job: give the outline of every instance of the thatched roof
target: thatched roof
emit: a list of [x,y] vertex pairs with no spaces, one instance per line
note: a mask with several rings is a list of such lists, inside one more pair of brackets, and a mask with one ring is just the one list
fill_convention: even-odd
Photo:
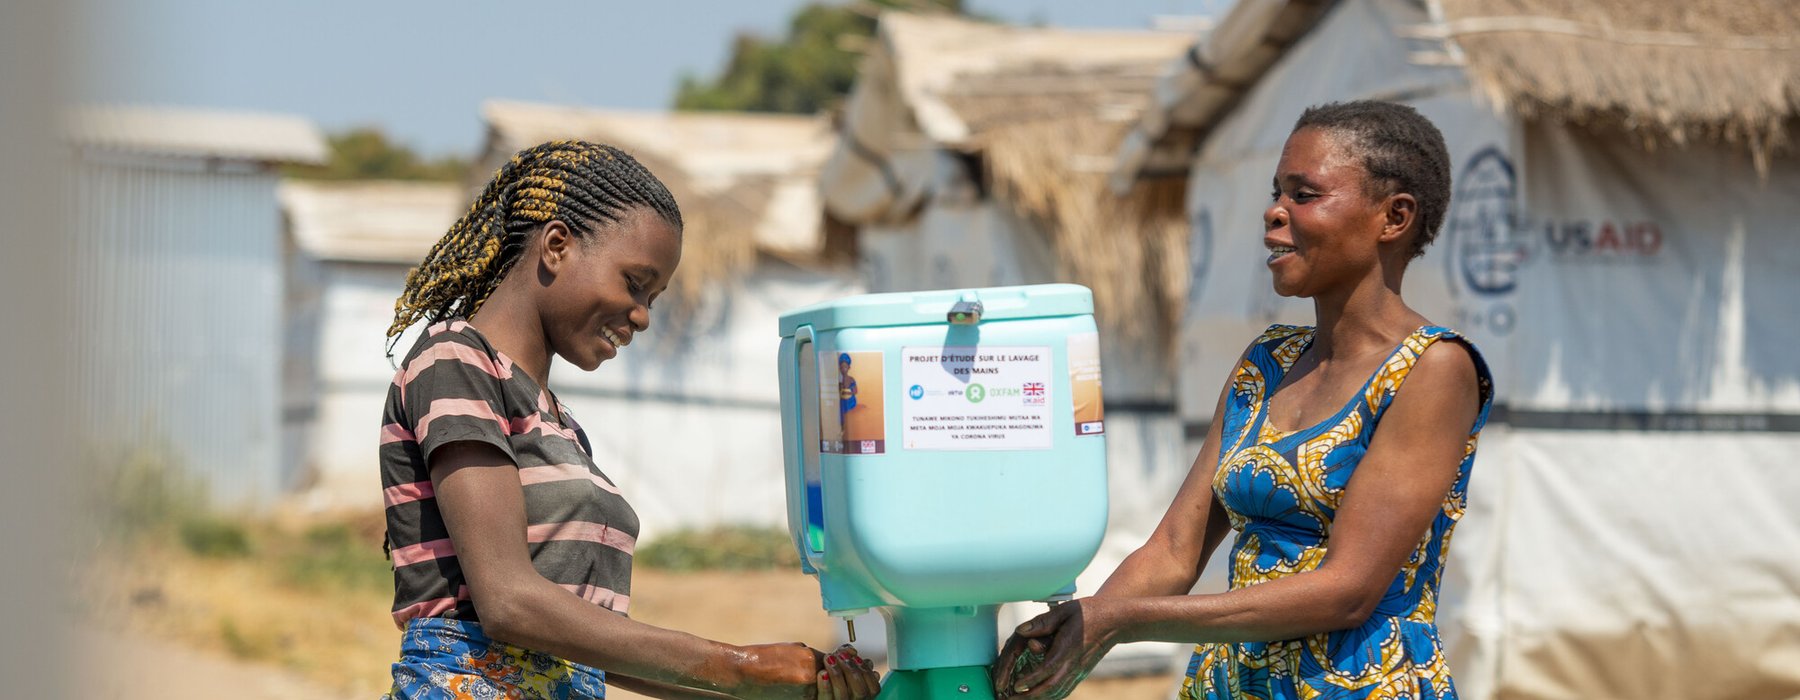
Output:
[[1104,160],[1124,131],[1122,124],[1094,118],[1067,117],[1008,124],[982,133],[984,160],[995,198],[1036,224],[1048,237],[1064,277],[1092,289],[1096,310],[1111,329],[1135,341],[1159,335],[1171,342],[1174,336],[1162,332],[1177,327],[1187,292],[1188,229],[1183,210],[1186,179],[1166,178],[1139,184],[1123,195],[1115,195],[1107,185]]
[[461,187],[453,183],[380,181],[322,181],[286,180],[279,185],[278,197],[297,248],[319,260],[417,265],[431,247],[467,209],[468,199]]
[[1135,31],[1094,31],[1012,26],[972,21],[951,16],[890,12],[880,18],[878,51],[889,55],[885,68],[893,73],[892,82],[920,130],[935,143],[953,147],[973,146],[972,140],[982,129],[995,125],[995,115],[1014,120],[1069,116],[1108,108],[1130,112],[1104,115],[1124,119],[1142,108],[1143,91],[1156,76],[1160,66],[1190,43],[1182,33]]
[[[1462,66],[1470,81],[1498,106],[1524,117],[1634,134],[1649,144],[1710,139],[1749,149],[1761,169],[1770,153],[1789,147],[1800,124],[1800,6],[1792,0],[1421,0],[1436,19],[1421,26],[1394,27],[1393,42],[1406,37],[1442,40],[1441,58]],[[1111,183],[1120,190],[1147,176],[1182,171],[1212,130],[1281,57],[1339,4],[1336,0],[1239,0],[1217,28],[1179,60],[1171,62],[1155,91],[1155,106],[1148,110],[1119,150]]]
[[729,279],[746,270],[761,253],[801,262],[815,261],[826,253],[817,194],[818,171],[831,146],[831,132],[821,117],[719,112],[630,111],[504,101],[484,104],[488,135],[468,186],[479,188],[503,161],[522,149],[550,140],[575,138],[613,145],[633,154],[669,186],[681,207],[686,226],[681,272],[676,289],[690,298],[705,284]]
[[1119,136],[1144,108],[1160,67],[1190,43],[1187,34],[1138,31],[1080,31],[995,25],[946,16],[886,13],[844,113],[839,144],[823,176],[827,205],[835,217],[853,224],[904,221],[916,215],[926,198],[951,195],[938,190],[941,161],[920,155],[937,152],[978,154],[992,197],[1039,226],[1055,250],[1065,278],[1091,287],[1102,318],[1129,321],[1115,329],[1130,332],[1146,329],[1145,319],[1173,321],[1185,292],[1185,234],[1178,183],[1156,183],[1121,198],[1106,190],[1104,176]]
[[1701,137],[1749,147],[1760,158],[1787,145],[1800,115],[1800,5],[1793,0],[1441,0],[1443,17],[1440,34],[1453,40],[1464,56],[1469,74],[1492,98],[1528,117],[1630,131],[1654,139],[1681,143]]

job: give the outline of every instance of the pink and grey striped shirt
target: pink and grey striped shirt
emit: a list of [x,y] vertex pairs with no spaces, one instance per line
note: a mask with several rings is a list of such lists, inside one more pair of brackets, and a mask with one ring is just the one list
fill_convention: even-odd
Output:
[[435,449],[454,442],[473,441],[493,445],[513,460],[523,488],[531,560],[540,574],[590,602],[624,615],[628,610],[633,550],[639,525],[636,513],[593,461],[587,436],[560,402],[561,421],[551,407],[551,397],[466,321],[452,320],[431,325],[402,363],[389,390],[381,434],[380,453],[388,538],[395,575],[394,620],[399,626],[416,617],[440,617],[475,621],[479,619],[436,502],[430,475],[430,458]]

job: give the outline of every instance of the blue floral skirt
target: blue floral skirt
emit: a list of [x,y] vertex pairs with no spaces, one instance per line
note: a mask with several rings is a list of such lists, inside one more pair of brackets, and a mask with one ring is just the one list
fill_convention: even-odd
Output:
[[403,632],[400,660],[392,666],[393,684],[385,700],[580,700],[605,698],[605,675],[600,670],[491,639],[484,634],[478,623],[440,618],[416,618],[408,622]]

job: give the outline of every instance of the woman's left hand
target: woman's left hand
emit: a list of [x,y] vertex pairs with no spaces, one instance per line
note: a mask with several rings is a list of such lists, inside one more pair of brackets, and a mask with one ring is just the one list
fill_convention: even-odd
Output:
[[845,644],[822,661],[823,667],[818,674],[816,694],[817,700],[862,700],[876,697],[880,690],[880,678],[871,662],[862,658],[853,645]]
[[[1102,599],[1084,598],[1057,605],[1047,612],[1019,626],[1003,648],[995,664],[995,694],[1000,697],[1058,700],[1067,696],[1088,674],[1115,644],[1115,633],[1105,621],[1106,600]],[[1014,661],[1029,650],[1043,649],[1044,660],[1034,668],[1023,669],[1017,676],[1013,672]]]

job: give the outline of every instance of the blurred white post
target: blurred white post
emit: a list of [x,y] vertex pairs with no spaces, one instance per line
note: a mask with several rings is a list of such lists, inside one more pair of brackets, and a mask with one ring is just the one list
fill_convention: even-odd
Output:
[[[68,241],[58,197],[66,185],[56,147],[55,128],[68,54],[67,9],[52,0],[20,0],[0,4],[0,124],[0,328],[0,399],[0,552],[0,677],[8,698],[69,698],[67,682],[77,671],[63,618],[72,601],[65,596],[70,571],[67,549],[76,520],[67,489],[72,438],[69,433],[71,369],[64,361],[70,350]],[[104,664],[103,660],[79,659],[82,664]]]

